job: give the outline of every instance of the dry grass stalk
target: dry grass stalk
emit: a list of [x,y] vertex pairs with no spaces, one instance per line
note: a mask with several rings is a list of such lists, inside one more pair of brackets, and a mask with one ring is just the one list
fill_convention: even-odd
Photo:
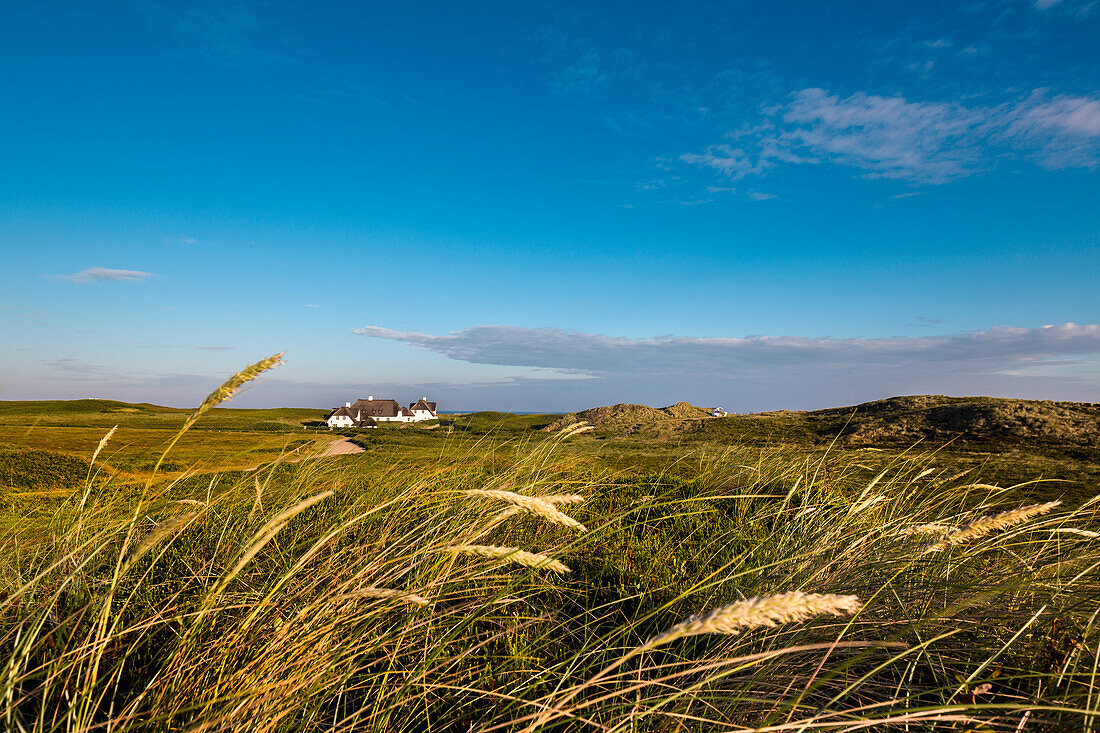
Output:
[[495,525],[522,511],[519,507],[512,505],[500,512],[492,519],[492,525]]
[[193,520],[199,514],[195,513],[186,513],[168,519],[160,523],[146,534],[128,555],[124,563],[124,571],[133,565],[138,560],[162,541],[180,530]]
[[110,429],[98,443],[89,463],[88,472],[85,481],[85,490],[79,506],[78,512],[82,514],[90,494],[92,488],[91,483],[91,478],[93,466],[99,454],[106,445],[117,430],[118,426],[117,424]]
[[[560,504],[565,504],[580,503],[585,501],[585,497],[578,495],[548,495],[537,498],[555,505]],[[520,507],[513,505],[501,511],[492,521],[493,525],[500,523],[513,515],[523,511]]]
[[911,535],[946,534],[954,531],[958,529],[956,526],[938,522],[929,523],[909,526],[904,528],[899,531],[899,535]]
[[588,422],[581,420],[566,426],[558,431],[557,435],[563,438],[574,433],[574,432],[585,428],[590,427]]
[[99,454],[109,441],[117,430],[119,425],[115,425],[109,430],[99,442],[92,456],[91,461],[94,463]]
[[425,606],[430,605],[430,601],[423,597],[414,593],[398,590],[371,586],[346,593],[338,597],[342,599],[363,598],[368,598],[384,600],[393,600],[412,605]]
[[877,495],[863,500],[859,502],[851,508],[849,514],[857,514],[878,503],[888,498],[884,495]]
[[325,491],[306,499],[291,507],[281,512],[271,519],[255,534],[249,543],[244,549],[235,565],[227,574],[223,575],[212,591],[208,592],[206,600],[203,605],[204,612],[210,608],[213,602],[260,551],[265,546],[297,515],[314,505],[334,495],[334,491]]
[[194,418],[219,404],[232,398],[243,385],[255,379],[264,372],[280,364],[284,352],[280,352],[247,367],[229,378],[205,399],[196,412]]
[[472,555],[495,559],[504,560],[528,567],[548,569],[561,574],[570,572],[569,568],[562,563],[548,556],[529,552],[516,548],[491,545],[460,545],[450,549],[456,553]]
[[587,528],[581,523],[557,509],[553,503],[544,498],[527,496],[503,490],[489,489],[470,489],[461,493],[470,496],[479,496],[506,501],[519,509],[541,517],[552,523],[561,524],[586,532]]
[[953,532],[943,539],[927,548],[926,552],[937,552],[945,550],[949,547],[969,542],[1001,529],[1007,528],[1024,522],[1034,517],[1047,513],[1062,503],[1059,499],[1047,503],[1032,505],[1006,511],[993,515],[981,518]]
[[255,499],[249,517],[250,521],[257,511],[262,511],[262,496],[263,490],[258,477],[254,476]]
[[939,477],[932,482],[932,486],[943,487],[965,476],[973,471],[975,469],[966,469],[944,477]]
[[1077,511],[1079,511],[1090,505],[1095,503],[1100,500],[1100,495],[1096,495],[1081,504]]
[[244,384],[255,379],[264,372],[280,364],[284,352],[280,352],[249,366],[232,376],[206,397],[197,410],[191,415],[169,443],[156,463],[147,483],[147,490],[152,480],[152,476],[156,474],[165,458],[179,440],[197,421],[201,416],[220,403],[232,398]]
[[561,504],[568,504],[581,503],[585,501],[585,497],[580,495],[570,494],[563,494],[559,495],[548,495],[537,497],[554,505]]
[[695,615],[678,624],[647,642],[643,647],[650,648],[668,643],[678,638],[702,634],[735,634],[747,629],[776,626],[780,624],[799,622],[818,615],[830,615],[839,616],[856,612],[863,607],[858,597],[851,595],[819,594],[794,591],[771,596],[755,597],[715,609],[704,615]]
[[1079,529],[1079,528],[1064,527],[1048,530],[1052,533],[1065,533],[1077,535],[1088,538],[1100,538],[1100,533],[1092,531]]

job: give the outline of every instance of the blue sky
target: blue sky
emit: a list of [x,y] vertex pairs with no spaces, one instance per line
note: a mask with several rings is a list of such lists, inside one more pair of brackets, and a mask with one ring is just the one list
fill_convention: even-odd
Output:
[[366,394],[436,398],[444,409],[569,410],[620,401],[666,404],[683,399],[739,411],[830,406],[910,393],[978,394],[1100,401],[1100,32],[1100,5],[1091,0],[989,0],[974,2],[580,4],[404,4],[104,1],[11,7],[0,33],[0,171],[0,331],[0,399],[103,397],[190,406],[237,367],[286,349],[286,364],[234,402],[237,406],[329,406]]

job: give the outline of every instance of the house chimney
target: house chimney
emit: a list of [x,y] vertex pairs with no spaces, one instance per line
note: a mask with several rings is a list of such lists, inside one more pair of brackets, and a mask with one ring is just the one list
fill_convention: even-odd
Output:
[[350,408],[351,404],[350,402],[345,402],[345,406],[346,408]]
[[373,395],[369,395],[367,399],[368,401],[372,401],[374,400],[374,396]]

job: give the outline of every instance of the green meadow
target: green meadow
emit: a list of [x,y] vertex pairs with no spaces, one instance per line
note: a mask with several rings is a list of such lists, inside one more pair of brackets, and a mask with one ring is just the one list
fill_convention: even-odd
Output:
[[[262,364],[231,379],[196,411],[104,401],[0,403],[0,719],[8,730],[521,731],[1092,730],[1097,726],[1100,590],[1100,507],[1095,456],[1080,431],[1049,441],[986,433],[942,439],[935,415],[892,402],[873,419],[797,413],[639,423],[591,422],[578,416],[477,413],[340,435],[315,428],[322,410],[236,410],[215,406],[267,366]],[[320,457],[329,442],[348,438],[365,450],[353,455]]]

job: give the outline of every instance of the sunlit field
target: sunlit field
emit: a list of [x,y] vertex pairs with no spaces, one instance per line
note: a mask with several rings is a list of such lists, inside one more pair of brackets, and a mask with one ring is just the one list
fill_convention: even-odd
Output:
[[[1100,597],[1099,503],[1091,501],[1026,503],[1035,486],[995,486],[938,465],[935,453],[913,451],[871,468],[854,455],[740,447],[674,462],[665,470],[617,470],[574,448],[587,438],[585,425],[529,438],[452,434],[433,457],[426,449],[296,461],[269,455],[251,470],[161,469],[189,433],[138,472],[107,471],[102,459],[120,436],[104,434],[87,456],[86,473],[48,499],[7,496],[1,578],[2,720],[11,730],[856,730],[870,726],[901,730],[1052,730],[1093,725]],[[264,362],[232,379],[187,421],[197,427],[211,407],[263,369]]]

